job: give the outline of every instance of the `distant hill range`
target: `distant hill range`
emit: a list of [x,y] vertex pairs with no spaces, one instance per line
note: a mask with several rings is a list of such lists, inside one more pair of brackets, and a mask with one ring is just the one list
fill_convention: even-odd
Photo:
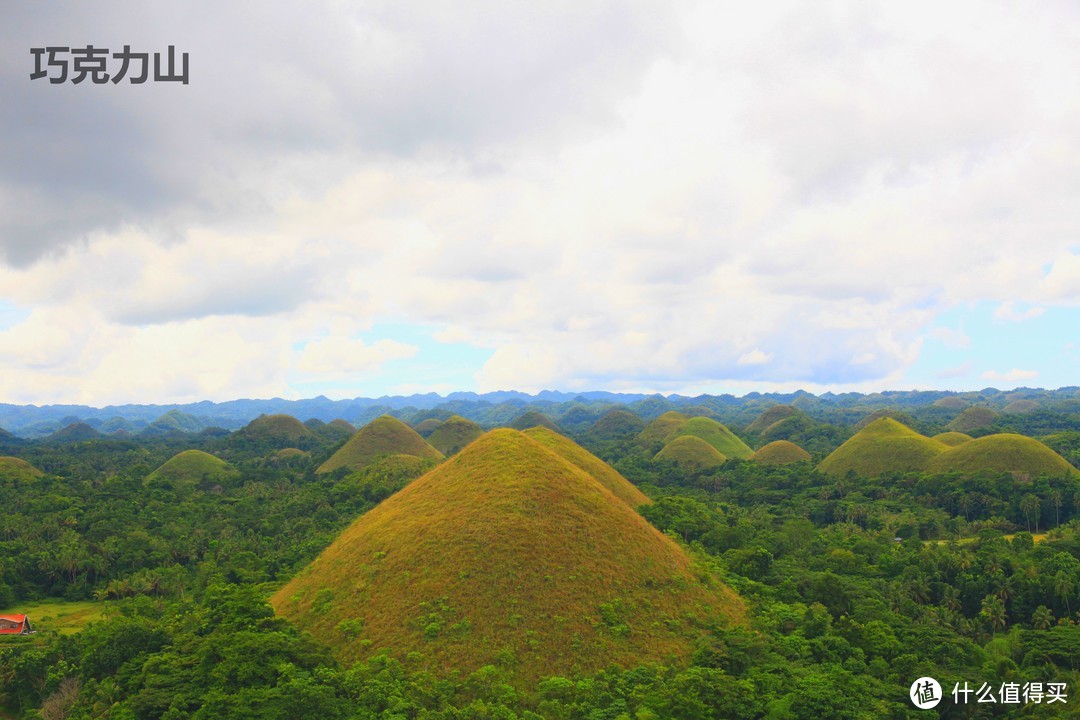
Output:
[[[735,428],[746,428],[770,408],[777,407],[778,424],[791,417],[811,428],[812,422],[853,425],[879,409],[900,412],[918,422],[943,425],[958,419],[956,430],[972,425],[971,411],[961,418],[966,409],[979,409],[979,422],[1006,423],[1022,416],[1027,426],[1038,427],[1040,415],[1080,412],[1080,387],[1072,386],[1053,390],[1022,388],[1003,390],[992,388],[969,392],[901,391],[875,393],[752,393],[739,397],[727,394],[694,396],[622,393],[545,391],[535,394],[512,391],[482,393],[458,392],[443,396],[434,393],[334,400],[322,396],[299,400],[274,399],[158,405],[117,405],[98,408],[79,405],[0,405],[0,441],[5,439],[4,430],[20,438],[45,438],[55,435],[58,441],[71,434],[86,434],[91,429],[102,435],[163,435],[200,432],[209,428],[240,429],[260,416],[289,415],[302,421],[317,420],[326,423],[339,419],[361,426],[382,415],[392,415],[413,424],[429,417],[444,420],[454,414],[487,428],[511,423],[517,418],[542,416],[554,427],[586,429],[593,421],[615,410],[629,411],[647,423],[668,412],[710,417]],[[765,439],[787,439],[787,433],[766,433],[767,428],[752,427],[751,432],[760,431]],[[1049,421],[1041,431],[1053,432],[1057,425]]]

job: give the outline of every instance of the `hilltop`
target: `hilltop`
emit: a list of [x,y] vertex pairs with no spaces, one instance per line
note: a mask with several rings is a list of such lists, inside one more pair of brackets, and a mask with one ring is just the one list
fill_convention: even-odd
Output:
[[743,459],[748,458],[754,453],[749,446],[722,424],[710,418],[702,417],[693,417],[681,424],[666,440],[669,441],[676,438],[686,436],[695,436],[710,444],[726,457]]
[[382,456],[403,454],[436,461],[442,460],[444,456],[403,422],[391,416],[385,415],[374,420],[360,429],[336,452],[317,469],[317,473],[325,473],[344,467],[354,470],[360,470]]
[[290,415],[281,414],[261,415],[237,433],[257,441],[264,441],[283,447],[295,447],[305,441],[315,437],[315,433],[296,418]]
[[802,448],[795,444],[785,440],[778,440],[769,443],[759,449],[751,456],[751,460],[765,464],[786,464],[811,460],[811,455]]
[[978,406],[973,406],[965,409],[952,421],[946,426],[949,430],[967,433],[991,425],[998,417],[998,413],[988,407]]
[[528,683],[542,676],[593,672],[612,664],[630,666],[652,661],[687,663],[706,622],[740,623],[746,610],[734,592],[708,575],[698,573],[683,550],[583,470],[519,431],[501,429],[490,432],[362,516],[311,564],[271,598],[276,611],[333,647],[344,662],[370,657],[384,649],[443,676],[495,664],[511,673],[515,683]]
[[176,490],[190,489],[204,483],[225,485],[236,479],[240,474],[232,465],[214,456],[199,450],[186,450],[175,455],[147,476],[144,481],[145,486],[160,487]]
[[721,465],[727,460],[726,456],[706,441],[694,435],[684,435],[675,438],[669,442],[654,456],[655,460],[674,462],[682,468],[693,471],[707,470]]
[[516,418],[510,425],[511,429],[524,430],[538,426],[544,427],[555,432],[562,432],[558,425],[550,418],[542,413],[535,411],[527,411]]
[[456,453],[483,434],[483,429],[477,424],[458,415],[454,415],[441,424],[427,436],[427,442],[444,455],[449,456]]
[[644,429],[645,423],[640,417],[626,410],[618,409],[613,409],[601,416],[589,429],[589,434],[599,440],[611,440],[638,434]]
[[821,462],[817,468],[826,474],[842,475],[849,471],[865,476],[877,476],[890,471],[924,471],[934,457],[945,451],[948,446],[918,433],[890,417],[879,417],[855,434]]
[[953,447],[972,440],[971,436],[961,432],[955,431],[950,431],[934,435],[932,439],[949,446]]
[[562,457],[593,477],[617,497],[634,507],[652,502],[649,498],[611,466],[568,438],[547,428],[537,426],[524,431],[524,434]]

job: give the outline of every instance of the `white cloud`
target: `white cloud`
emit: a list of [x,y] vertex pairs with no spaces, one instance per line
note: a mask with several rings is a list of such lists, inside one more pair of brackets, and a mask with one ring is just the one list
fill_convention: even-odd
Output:
[[1003,321],[1016,322],[1021,322],[1038,317],[1046,311],[1045,307],[1035,306],[1024,310],[1020,310],[1015,307],[1014,301],[1010,300],[999,305],[994,312],[995,319]]
[[765,352],[755,347],[753,351],[740,355],[737,361],[737,365],[758,365],[767,363],[772,359],[773,355]]
[[984,379],[993,381],[1016,382],[1029,380],[1039,376],[1039,372],[1032,370],[1023,370],[1014,368],[1006,372],[1001,372],[992,370],[983,372],[980,376]]
[[[477,374],[478,389],[780,387],[898,387],[929,336],[957,349],[973,344],[963,328],[933,327],[937,314],[960,303],[993,301],[1004,319],[1024,318],[1080,298],[1080,257],[1074,253],[1080,214],[1080,96],[1069,91],[1079,59],[1077,11],[1066,6],[1027,8],[843,2],[810,11],[796,3],[740,6],[689,3],[674,7],[683,35],[648,29],[649,9],[601,2],[563,13],[510,9],[496,19],[475,11],[427,15],[384,6],[368,11],[318,4],[287,62],[247,67],[257,91],[226,98],[213,76],[201,76],[191,108],[175,118],[151,104],[113,108],[147,134],[165,180],[167,208],[128,213],[68,248],[17,270],[0,264],[0,298],[34,311],[0,334],[0,398],[129,400],[285,394],[309,378],[374,372],[384,363],[418,357],[418,349],[388,340],[360,341],[356,335],[384,320],[435,328],[439,343],[468,343],[495,351]],[[236,51],[257,59],[268,41],[261,30]],[[275,14],[263,30],[276,39],[288,26]],[[330,45],[357,52],[348,65]],[[967,32],[969,12],[980,17],[979,32]]]
[[307,343],[296,364],[296,368],[303,373],[314,376],[320,380],[345,378],[354,375],[364,375],[377,372],[386,362],[413,357],[419,351],[419,347],[392,340],[379,340],[370,345],[365,344],[363,340],[338,337],[331,337],[312,341]]

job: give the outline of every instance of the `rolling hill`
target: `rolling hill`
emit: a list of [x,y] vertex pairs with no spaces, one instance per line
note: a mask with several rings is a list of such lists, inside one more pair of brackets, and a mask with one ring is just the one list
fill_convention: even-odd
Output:
[[780,464],[786,464],[811,460],[811,455],[797,445],[785,440],[778,440],[769,443],[757,450],[750,459],[756,462],[773,465]]
[[960,444],[937,456],[927,466],[929,472],[959,472],[967,474],[983,471],[1025,473],[1033,476],[1043,474],[1080,476],[1080,472],[1063,458],[1038,440],[1017,434],[1004,433],[985,436]]
[[849,470],[864,476],[877,476],[890,471],[924,471],[932,459],[946,450],[948,446],[918,433],[890,417],[879,417],[850,438],[823,460],[817,468],[822,472],[834,475],[845,475]]
[[144,484],[148,487],[161,487],[176,490],[192,489],[202,483],[227,485],[239,477],[239,471],[227,462],[200,450],[186,450],[174,456],[144,478]]
[[559,455],[596,479],[613,494],[633,507],[653,502],[646,495],[608,464],[565,436],[543,427],[537,426],[524,431],[527,436]]
[[344,467],[354,470],[361,469],[382,456],[402,454],[438,461],[443,459],[443,455],[403,422],[389,415],[384,415],[372,421],[360,429],[336,452],[317,469],[317,473],[326,473]]
[[654,456],[655,460],[674,462],[685,470],[696,471],[704,470],[719,466],[726,462],[727,457],[706,441],[694,435],[684,435],[673,439],[669,442]]
[[30,463],[17,457],[5,456],[0,456],[0,481],[14,481],[27,482],[43,476],[45,474]]
[[483,429],[477,424],[458,415],[454,415],[438,426],[427,438],[427,442],[444,455],[449,456],[456,453],[483,434]]

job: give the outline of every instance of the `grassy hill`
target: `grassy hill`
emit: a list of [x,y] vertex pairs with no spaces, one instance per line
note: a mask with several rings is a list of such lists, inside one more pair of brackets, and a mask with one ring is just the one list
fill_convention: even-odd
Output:
[[949,430],[967,433],[990,425],[998,418],[998,414],[990,408],[981,406],[973,406],[966,409],[946,426]]
[[638,444],[647,449],[651,449],[655,454],[675,432],[690,419],[687,415],[674,411],[668,411],[655,418],[644,427],[637,437]]
[[208,483],[225,485],[238,478],[239,472],[230,464],[214,456],[199,450],[186,450],[174,456],[148,475],[144,480],[144,485],[169,488],[176,490],[193,488],[204,482]]
[[285,447],[294,447],[306,440],[313,439],[315,435],[310,428],[291,415],[279,414],[268,415],[264,414],[252,421],[239,432],[249,438],[260,441],[265,441]]
[[946,450],[948,446],[918,433],[890,417],[880,417],[854,435],[821,462],[817,468],[822,472],[834,475],[844,475],[850,470],[864,476],[877,476],[889,471],[924,471],[932,459]]
[[767,428],[777,422],[786,418],[798,415],[803,414],[799,409],[789,405],[776,405],[766,409],[746,428],[746,432],[752,434],[758,434],[762,432]]
[[596,479],[617,497],[634,507],[652,502],[649,498],[611,466],[568,438],[543,427],[535,427],[524,431],[527,436],[570,462]]
[[949,472],[976,473],[981,471],[1004,472],[1020,472],[1032,475],[1046,474],[1062,476],[1066,474],[1080,476],[1080,472],[1047,446],[1035,439],[1015,434],[1004,433],[985,436],[959,445],[936,457],[929,464],[927,469],[932,472]]
[[510,425],[511,428],[519,430],[525,430],[532,427],[541,426],[556,432],[562,432],[556,423],[547,416],[542,413],[535,411],[527,411],[516,418]]
[[398,454],[411,455],[424,459],[441,460],[444,456],[404,423],[388,414],[374,420],[360,429],[336,452],[318,468],[317,473],[325,473],[344,467],[358,471],[380,457]]
[[521,432],[503,428],[490,432],[362,516],[311,564],[270,599],[277,611],[334,648],[344,662],[370,657],[384,648],[442,676],[495,664],[509,671],[518,685],[554,674],[590,673],[613,664],[627,666],[652,661],[687,663],[704,622],[741,623],[745,608],[734,592],[707,574],[698,572],[682,549],[584,471]]
[[933,439],[950,447],[954,447],[961,444],[972,440],[971,436],[961,432],[953,431],[949,431],[933,436]]
[[644,429],[645,423],[640,417],[628,411],[619,409],[613,409],[601,416],[589,429],[590,436],[600,440],[613,440],[638,434]]
[[797,445],[785,440],[778,440],[769,443],[756,451],[749,459],[765,464],[786,464],[811,460],[811,455]]
[[52,442],[68,443],[71,442],[82,442],[99,438],[103,435],[86,423],[80,422],[70,424],[48,436],[47,441]]
[[19,458],[7,456],[0,456],[0,481],[11,481],[15,480],[23,482],[30,481],[43,476],[43,472],[28,462]]
[[1037,411],[1040,407],[1037,402],[1029,399],[1021,399],[1008,403],[1002,410],[1002,414],[1028,414]]
[[425,438],[429,437],[435,430],[442,425],[444,421],[439,418],[428,418],[415,425],[416,432]]
[[717,449],[720,453],[729,458],[749,458],[754,452],[749,446],[722,424],[710,418],[702,417],[695,417],[688,420],[679,427],[675,431],[667,440],[671,440],[683,436],[694,436],[702,439]]
[[723,464],[727,460],[726,456],[706,441],[694,435],[684,435],[673,439],[664,446],[653,458],[657,460],[673,462],[685,469],[695,471],[709,469]]
[[458,415],[454,415],[438,426],[427,438],[428,443],[446,456],[453,455],[483,434],[483,429],[477,424]]

